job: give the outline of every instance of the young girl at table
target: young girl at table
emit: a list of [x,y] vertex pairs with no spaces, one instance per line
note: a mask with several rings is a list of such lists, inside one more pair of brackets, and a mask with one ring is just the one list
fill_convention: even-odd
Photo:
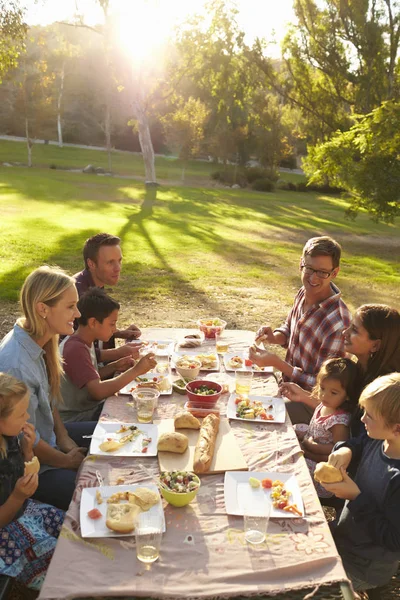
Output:
[[[295,425],[295,430],[301,444],[312,478],[317,463],[327,460],[336,442],[347,440],[350,436],[350,423],[352,415],[356,407],[360,391],[360,370],[356,363],[349,359],[343,358],[333,358],[323,362],[317,377],[317,382],[313,392],[319,401],[309,425],[301,424]],[[333,495],[313,480],[319,497],[326,498]]]
[[[342,471],[343,481],[338,483],[324,484],[329,491],[346,502],[333,536],[347,574],[351,580],[354,588],[360,591],[387,584],[397,571],[400,557],[400,373],[393,373],[376,379],[363,390],[359,402],[363,412],[362,420],[367,433],[337,445],[329,458],[329,463]],[[350,478],[346,472],[350,466],[355,473],[354,478]]]
[[35,430],[32,424],[27,423],[29,398],[27,386],[10,375],[0,372],[0,574],[12,577],[28,587],[37,590],[41,587],[57,541],[64,517],[64,512],[49,505],[40,503],[30,499],[38,487],[38,473],[24,474],[25,464],[33,459],[33,446],[35,439]]

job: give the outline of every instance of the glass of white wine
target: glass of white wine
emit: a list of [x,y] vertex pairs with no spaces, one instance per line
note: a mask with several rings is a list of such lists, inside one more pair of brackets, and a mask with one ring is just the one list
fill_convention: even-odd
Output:
[[161,515],[158,513],[154,514],[149,511],[146,512],[141,512],[138,516],[135,523],[136,551],[138,560],[144,563],[151,563],[159,559],[163,524]]
[[216,348],[216,352],[221,355],[223,355],[227,353],[229,349],[229,344],[226,336],[223,331],[219,332],[217,331],[215,334]]

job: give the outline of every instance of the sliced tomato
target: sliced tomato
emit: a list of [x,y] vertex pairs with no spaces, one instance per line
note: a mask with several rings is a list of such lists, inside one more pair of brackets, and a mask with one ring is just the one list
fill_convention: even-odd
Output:
[[284,509],[287,505],[287,501],[280,501],[278,504],[278,508],[280,509]]
[[102,517],[102,513],[96,508],[94,508],[87,513],[88,517],[94,520],[96,520]]
[[267,413],[266,415],[265,411],[261,412],[259,415],[261,420],[267,420]]
[[270,489],[272,486],[272,480],[268,478],[264,478],[266,479],[261,480],[261,484],[264,489]]
[[238,405],[241,401],[242,403],[243,398],[239,397],[238,396],[235,400],[235,404]]
[[250,359],[245,359],[245,366],[250,367],[254,364],[253,363]]
[[143,453],[147,453],[148,449],[148,446],[144,446],[146,447],[143,447],[142,452]]

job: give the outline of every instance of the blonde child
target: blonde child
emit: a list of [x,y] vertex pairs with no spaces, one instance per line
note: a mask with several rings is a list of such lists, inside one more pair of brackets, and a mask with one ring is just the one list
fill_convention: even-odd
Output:
[[[393,373],[378,378],[368,385],[361,394],[359,403],[363,410],[362,420],[367,433],[339,444],[329,458],[329,463],[341,470],[344,481],[334,484],[325,484],[325,488],[338,497],[347,500],[334,533],[334,538],[346,571],[356,590],[364,590],[386,584],[397,571],[400,557],[400,373]],[[357,470],[353,481],[345,472],[348,467]]]
[[[316,385],[312,393],[319,401],[309,425],[301,424],[295,425],[295,430],[301,444],[312,479],[317,463],[327,460],[336,442],[348,440],[350,436],[350,423],[353,411],[357,405],[360,389],[360,370],[356,363],[347,358],[332,358],[323,363],[318,374]],[[330,497],[333,495],[328,492],[313,479],[319,497]],[[281,388],[284,394],[284,384]]]
[[36,437],[33,425],[27,423],[29,399],[28,389],[26,385],[8,374],[0,373],[0,574],[13,577],[28,587],[39,591],[43,581],[54,550],[64,517],[64,512],[49,505],[36,502],[30,499],[38,487],[38,473],[24,475],[25,463],[33,459],[33,445]]

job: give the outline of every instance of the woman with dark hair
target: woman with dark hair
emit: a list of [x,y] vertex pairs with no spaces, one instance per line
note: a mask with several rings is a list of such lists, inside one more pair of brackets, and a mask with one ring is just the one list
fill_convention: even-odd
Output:
[[[400,312],[386,305],[378,304],[366,304],[357,309],[350,325],[343,333],[345,348],[347,352],[355,356],[362,372],[362,388],[378,377],[394,372],[400,372]],[[315,409],[316,401],[309,392],[292,383],[283,383],[279,392],[293,402],[302,402]],[[361,412],[357,411],[353,417],[351,428],[352,436],[357,436],[363,426],[360,421]]]

